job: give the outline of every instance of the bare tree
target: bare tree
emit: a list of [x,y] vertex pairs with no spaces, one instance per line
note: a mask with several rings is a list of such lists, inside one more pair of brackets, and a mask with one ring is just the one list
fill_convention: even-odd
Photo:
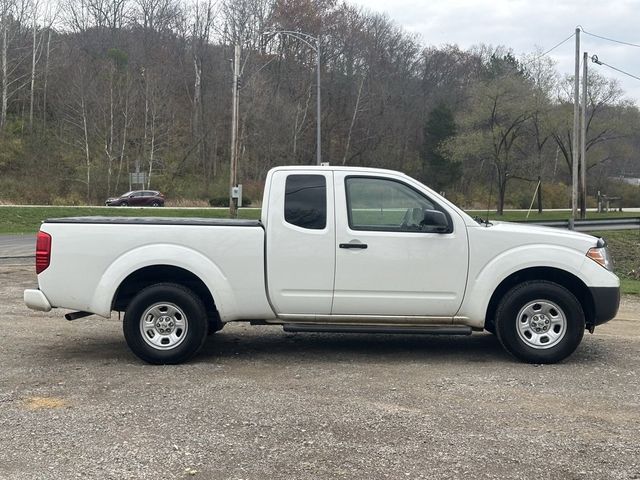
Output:
[[266,40],[261,35],[267,30],[270,23],[273,10],[276,3],[275,0],[225,0],[221,3],[222,27],[222,41],[225,43],[241,45],[244,51],[262,51]]
[[1,22],[2,22],[2,39],[1,54],[2,60],[1,64],[2,72],[2,94],[0,116],[0,131],[3,130],[6,123],[7,116],[8,96],[8,62],[7,58],[8,52],[8,21],[6,13],[3,11]]
[[355,123],[356,123],[357,117],[360,111],[360,103],[362,95],[362,92],[365,80],[365,77],[362,77],[358,90],[358,94],[357,95],[352,117],[347,136],[345,150],[342,161],[342,165],[345,165],[347,161],[351,139]]
[[[618,83],[614,80],[609,80],[595,72],[590,72],[587,87],[586,135],[585,148],[587,152],[602,144],[623,138],[629,132],[629,125],[625,125],[612,110],[623,109],[631,104],[623,98],[623,93]],[[553,121],[553,137],[564,158],[568,168],[571,172],[572,158],[572,115],[573,103],[571,89],[574,80],[568,76],[560,86],[558,92],[558,99]],[[587,169],[591,169],[596,165],[610,160],[610,156],[605,148],[602,153],[595,157],[589,156]]]
[[155,32],[162,32],[170,30],[178,18],[180,9],[175,0],[136,0],[135,5],[135,15],[138,21],[145,30],[149,30]]
[[60,132],[60,140],[75,149],[80,155],[83,171],[83,180],[75,179],[85,184],[86,202],[91,204],[93,159],[92,153],[94,140],[92,135],[93,127],[92,113],[90,109],[89,94],[91,90],[90,79],[85,78],[77,68],[70,82],[71,95],[63,99],[65,109],[62,128]]
[[0,47],[2,86],[0,109],[0,130],[1,132],[6,124],[9,102],[12,97],[28,83],[24,81],[27,74],[16,71],[20,66],[26,57],[24,50],[16,50],[15,55],[10,59],[10,44],[22,34],[22,29],[27,12],[27,7],[26,0],[0,0],[0,27],[1,43]]
[[[449,145],[450,152],[460,161],[485,155],[491,159],[495,173],[498,190],[498,201],[497,206],[498,214],[502,215],[504,208],[507,184],[521,169],[522,156],[517,155],[519,142],[525,138],[527,125],[532,115],[527,86],[523,78],[516,73],[504,74],[481,83],[474,89],[469,113],[462,120],[463,131]],[[475,167],[475,171],[482,169]]]

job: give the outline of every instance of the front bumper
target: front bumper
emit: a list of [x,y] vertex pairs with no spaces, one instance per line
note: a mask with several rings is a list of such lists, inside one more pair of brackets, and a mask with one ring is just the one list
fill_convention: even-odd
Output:
[[589,287],[593,299],[594,307],[593,325],[600,325],[614,318],[618,311],[620,300],[620,287]]
[[38,289],[28,289],[24,291],[24,301],[27,307],[34,310],[42,311],[46,312],[50,311],[52,307],[48,300],[42,291]]

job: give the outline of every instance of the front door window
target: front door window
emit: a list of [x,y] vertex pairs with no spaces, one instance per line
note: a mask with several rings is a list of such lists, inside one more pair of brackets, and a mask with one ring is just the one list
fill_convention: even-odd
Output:
[[347,177],[346,182],[349,227],[354,230],[402,232],[434,232],[434,225],[430,224],[428,213],[440,210],[436,205],[424,196],[410,187],[400,182],[383,178]]

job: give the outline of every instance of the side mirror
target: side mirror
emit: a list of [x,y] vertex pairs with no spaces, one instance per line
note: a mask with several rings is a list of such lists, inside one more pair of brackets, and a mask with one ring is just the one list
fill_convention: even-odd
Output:
[[449,223],[446,216],[443,212],[435,210],[424,210],[424,217],[421,224],[423,231],[430,231],[438,233],[448,233],[450,229]]

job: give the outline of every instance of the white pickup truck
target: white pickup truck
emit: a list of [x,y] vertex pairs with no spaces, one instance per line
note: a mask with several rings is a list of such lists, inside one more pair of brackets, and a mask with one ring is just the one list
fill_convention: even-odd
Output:
[[261,220],[81,217],[45,220],[37,237],[36,264],[39,288],[24,291],[25,305],[44,312],[56,307],[77,310],[65,316],[69,320],[92,314],[109,317],[113,311],[125,312],[122,328],[128,345],[137,356],[150,363],[168,364],[186,361],[199,351],[208,335],[232,321],[282,325],[287,332],[337,332],[469,334],[483,329],[496,334],[505,349],[524,362],[549,363],[563,360],[577,348],[586,330],[614,318],[619,304],[619,280],[613,271],[604,240],[587,235],[558,229],[500,222],[484,223],[476,221],[440,195],[402,173],[382,169],[295,166],[275,168],[267,174]]

